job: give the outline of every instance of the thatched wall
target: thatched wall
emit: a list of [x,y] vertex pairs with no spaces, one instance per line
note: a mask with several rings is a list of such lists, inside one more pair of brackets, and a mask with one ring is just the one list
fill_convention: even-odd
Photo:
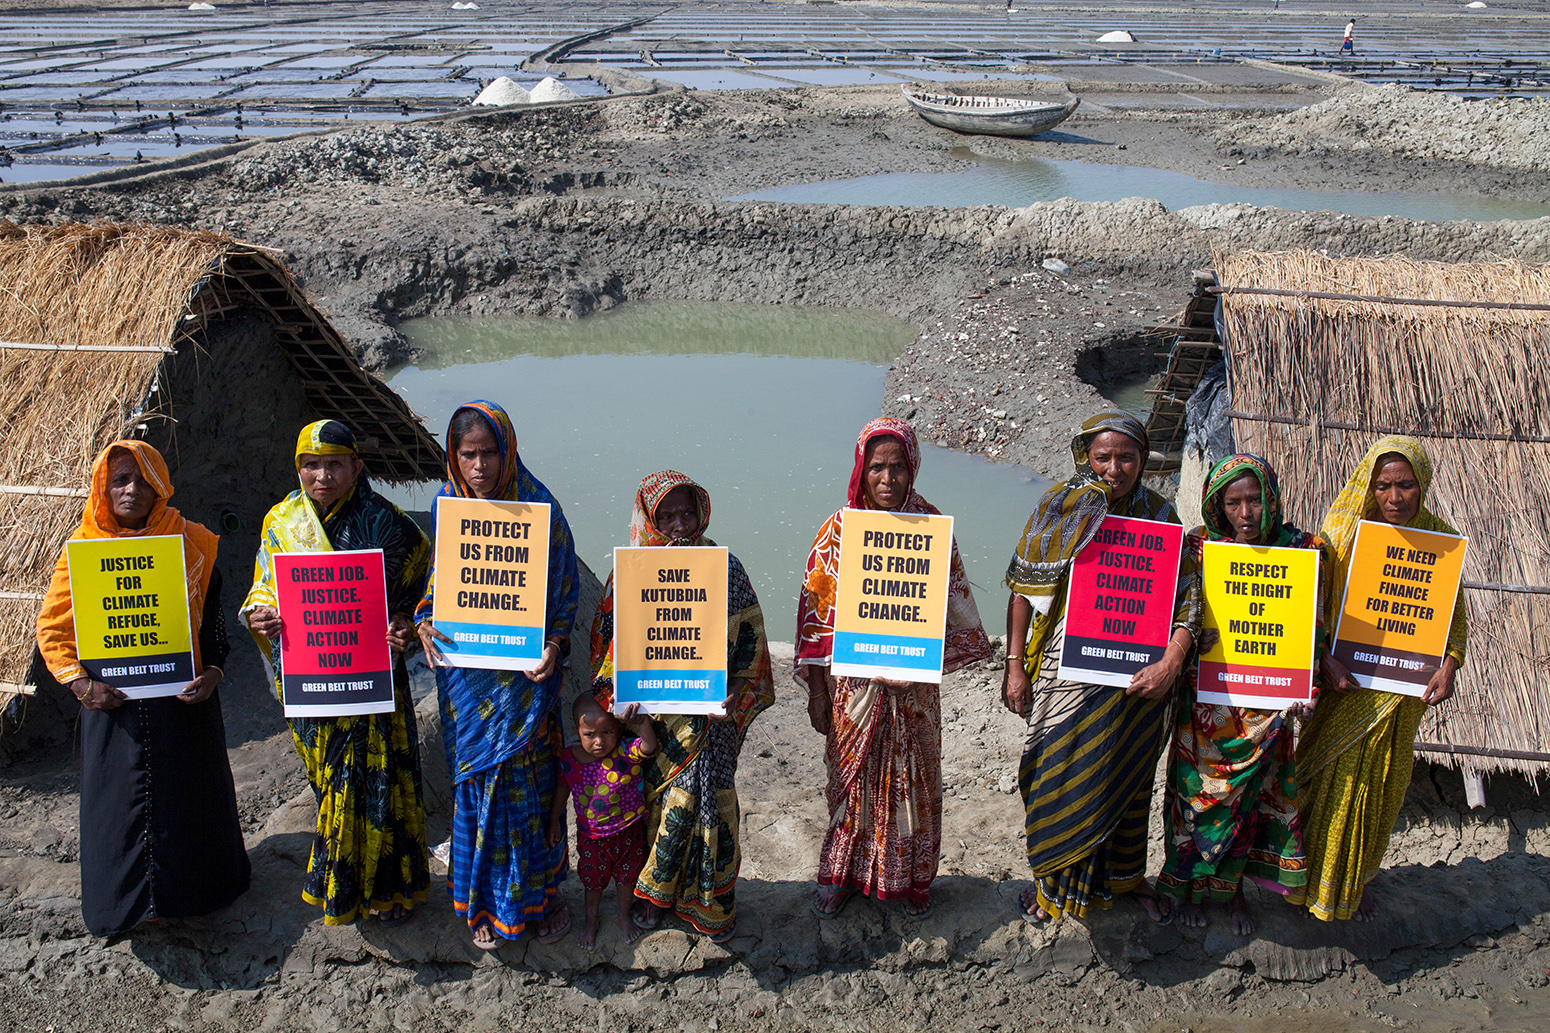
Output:
[[[1316,529],[1352,469],[1377,436],[1398,431],[1423,439],[1436,472],[1426,505],[1470,538],[1467,582],[1550,588],[1550,269],[1511,262],[1456,265],[1402,259],[1333,259],[1312,252],[1246,253],[1218,257],[1234,410],[1261,418],[1234,420],[1238,448],[1264,454],[1279,471],[1290,515],[1299,526]],[[1481,754],[1522,753],[1550,758],[1550,595],[1540,593],[1471,587],[1466,592],[1470,646],[1454,700],[1431,710],[1420,731],[1420,742],[1455,746],[1470,753],[1427,752],[1428,759],[1478,769],[1550,770],[1546,759]],[[1396,298],[1471,303],[1476,306],[1402,304]],[[1298,296],[1233,292],[1246,289],[1305,292]],[[1311,298],[1306,292],[1349,296]]]
[[[30,681],[36,616],[61,546],[78,523],[93,458],[109,441],[125,437],[150,437],[167,455],[179,492],[173,503],[212,523],[195,498],[201,487],[179,478],[182,444],[203,451],[216,442],[228,464],[247,458],[265,472],[249,477],[253,488],[273,488],[268,473],[288,471],[290,451],[301,417],[343,419],[355,428],[371,473],[391,481],[436,478],[445,463],[439,447],[398,395],[360,368],[351,351],[271,252],[217,235],[164,228],[105,224],[23,227],[0,221],[0,697]],[[215,330],[247,315],[271,326],[263,348]],[[253,362],[261,362],[274,383],[243,386]],[[222,413],[246,407],[260,418],[252,426]],[[256,517],[244,511],[243,520],[256,536]],[[230,495],[229,486],[211,483],[207,490]],[[240,595],[241,577],[226,592]]]

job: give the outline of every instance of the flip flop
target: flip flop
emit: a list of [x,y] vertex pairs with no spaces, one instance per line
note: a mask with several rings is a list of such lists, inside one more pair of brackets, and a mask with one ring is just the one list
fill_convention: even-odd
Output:
[[[820,886],[811,902],[811,908],[814,914],[821,920],[827,920],[835,918],[843,911],[855,894],[854,890]],[[825,902],[836,902],[831,910],[826,911],[820,908],[818,899],[820,895],[824,896]]]
[[[649,904],[642,902],[631,908],[631,919],[638,929],[649,931],[659,928],[663,921],[664,911],[659,905]],[[651,908],[654,913],[654,918],[645,918],[647,906]]]
[[493,927],[485,926],[491,932],[491,939],[487,944],[477,939],[473,939],[473,943],[476,948],[489,952],[493,952],[499,949],[502,943],[501,938],[493,932]]
[[[1159,894],[1154,891],[1151,895],[1139,895],[1143,901],[1149,899],[1153,901],[1161,917],[1153,918],[1154,923],[1160,926],[1169,926],[1177,916],[1178,909],[1173,903],[1171,896]],[[1166,911],[1163,906],[1166,901],[1167,905]]]
[[377,912],[377,920],[380,925],[386,927],[396,926],[405,923],[412,915],[413,911],[400,905],[396,905],[387,911]]
[[562,926],[556,929],[552,927],[550,932],[537,937],[538,943],[547,945],[554,943],[561,939],[568,934],[571,928],[571,918],[567,908],[565,912],[565,920]]
[[906,903],[901,905],[901,909],[906,917],[911,919],[922,920],[929,916],[934,910],[934,901],[928,901],[924,909],[919,911],[910,911]]
[[1043,910],[1041,905],[1035,902],[1032,910],[1027,909],[1022,903],[1021,894],[1018,895],[1017,909],[1024,921],[1029,925],[1038,926],[1050,921],[1052,916],[1046,912],[1043,917],[1039,917],[1039,913]]
[[709,936],[710,942],[717,945],[725,945],[737,936],[737,925],[735,919],[734,922],[725,929]]

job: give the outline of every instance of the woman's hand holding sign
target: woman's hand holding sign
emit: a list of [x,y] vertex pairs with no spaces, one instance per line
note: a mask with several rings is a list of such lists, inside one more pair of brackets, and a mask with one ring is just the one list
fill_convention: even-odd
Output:
[[108,684],[84,676],[71,682],[69,688],[86,710],[111,710],[121,705],[128,698],[124,693]]
[[1186,628],[1176,628],[1161,659],[1135,673],[1125,691],[1127,695],[1136,695],[1149,700],[1157,700],[1166,695],[1178,680],[1187,657],[1193,645],[1193,636]]
[[435,629],[433,622],[428,619],[419,623],[417,630],[429,666],[434,668],[446,665],[445,658],[435,644],[436,640],[451,643],[451,639]]
[[250,628],[272,641],[278,640],[284,624],[276,607],[261,605],[253,608],[248,614],[248,621]]
[[1421,698],[1427,705],[1436,705],[1450,698],[1454,690],[1454,682],[1459,662],[1451,655],[1445,655],[1438,669],[1430,678],[1426,689]]

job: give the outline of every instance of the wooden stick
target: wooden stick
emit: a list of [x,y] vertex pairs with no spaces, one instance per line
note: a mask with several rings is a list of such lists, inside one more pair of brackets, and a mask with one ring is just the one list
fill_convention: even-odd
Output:
[[68,345],[8,342],[0,342],[0,349],[47,351],[86,352],[112,352],[116,353],[129,352],[141,353],[146,352],[174,354],[176,349],[153,346]]
[[1416,742],[1413,748],[1419,752],[1437,753],[1466,756],[1479,756],[1550,763],[1550,753],[1526,751],[1432,743]]
[[1363,426],[1358,424],[1336,421],[1318,421],[1302,418],[1256,414],[1230,410],[1224,414],[1230,418],[1269,423],[1287,424],[1318,429],[1346,430],[1379,435],[1396,434],[1435,439],[1452,439],[1533,443],[1550,443],[1550,436],[1536,435],[1493,434],[1462,431],[1430,431],[1411,428],[1387,428]]
[[1209,287],[1209,291],[1218,294],[1240,294],[1350,301],[1394,305],[1529,311],[1550,311],[1550,304],[1403,298],[1309,291],[1245,287]]

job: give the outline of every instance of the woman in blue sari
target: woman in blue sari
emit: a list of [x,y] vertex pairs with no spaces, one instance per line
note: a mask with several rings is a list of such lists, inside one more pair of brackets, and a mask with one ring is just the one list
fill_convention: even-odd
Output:
[[532,935],[546,944],[566,935],[571,921],[558,887],[567,874],[568,848],[564,838],[552,847],[545,836],[556,783],[555,755],[562,745],[556,711],[578,598],[577,561],[570,530],[555,498],[521,463],[512,424],[503,408],[488,401],[473,401],[454,412],[447,434],[448,480],[437,496],[543,503],[551,505],[545,648],[539,669],[525,673],[449,666],[435,642],[449,642],[431,623],[437,575],[434,564],[416,618],[419,636],[435,672],[454,797],[449,883],[455,909],[466,918],[477,947],[495,950],[502,940]]

